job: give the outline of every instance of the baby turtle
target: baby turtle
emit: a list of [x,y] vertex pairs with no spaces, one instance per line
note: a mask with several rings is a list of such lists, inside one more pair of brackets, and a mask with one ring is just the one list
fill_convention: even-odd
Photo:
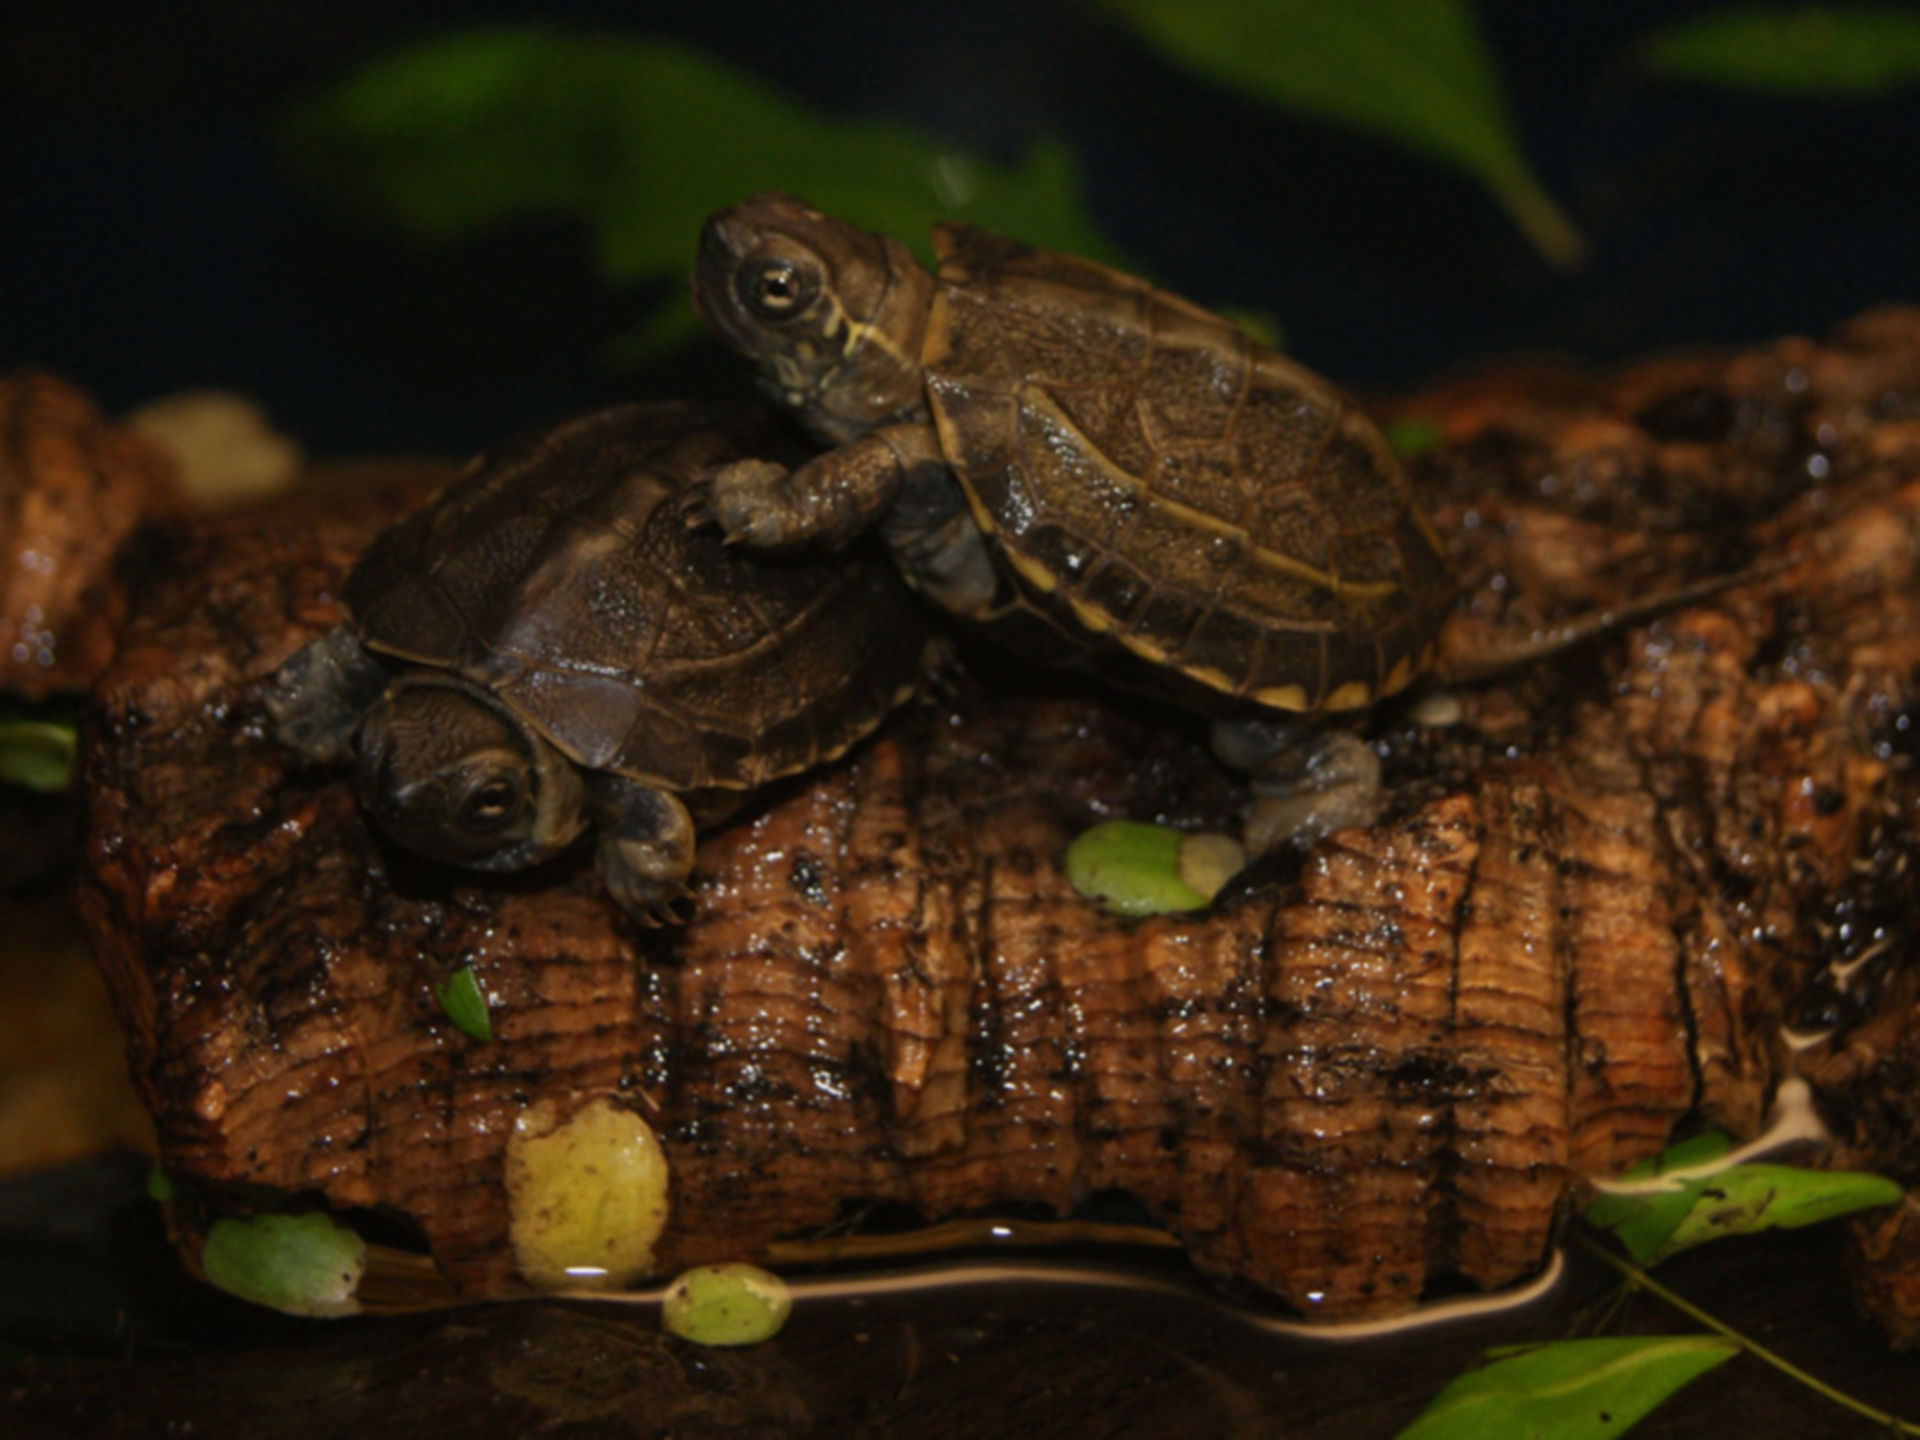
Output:
[[639,921],[658,924],[685,893],[697,828],[730,810],[743,791],[840,755],[914,690],[923,641],[913,601],[879,552],[825,561],[754,557],[686,525],[683,510],[692,488],[710,471],[774,442],[760,420],[682,404],[632,404],[590,415],[476,461],[463,477],[375,540],[344,582],[346,622],[290,659],[268,682],[266,704],[278,738],[314,761],[355,760],[358,798],[382,829],[403,846],[435,859],[490,872],[520,869],[555,855],[592,822],[599,826],[598,865],[611,896]]
[[913,582],[961,614],[986,619],[1004,602],[989,551],[1028,603],[1091,643],[1113,643],[1218,695],[1289,713],[1354,710],[1405,686],[1425,662],[1455,585],[1386,440],[1341,392],[1221,319],[1119,272],[952,223],[935,230],[939,275],[929,275],[901,244],[825,216],[786,196],[760,196],[710,218],[702,238],[694,295],[703,314],[728,342],[759,364],[768,388],[816,434],[840,447],[792,471],[748,460],[716,475],[711,506],[728,536],[765,547],[841,541],[879,519]]
[[[952,611],[975,620],[1040,619],[1108,676],[1180,699],[1214,716],[1215,751],[1256,776],[1249,845],[1260,849],[1281,836],[1300,841],[1367,817],[1379,777],[1375,752],[1338,726],[1301,739],[1299,719],[1355,711],[1401,689],[1436,662],[1435,638],[1457,591],[1441,549],[1384,437],[1343,392],[1218,317],[1112,269],[953,223],[935,228],[938,274],[929,274],[897,240],[863,231],[782,195],[760,195],[710,217],[702,235],[693,289],[698,309],[726,341],[758,365],[763,387],[833,449],[792,470],[760,460],[735,461],[713,475],[709,510],[729,538],[763,548],[840,544],[877,522],[911,584]],[[1508,668],[1731,582],[1720,580],[1522,638],[1489,636],[1478,656],[1449,658],[1461,676]]]

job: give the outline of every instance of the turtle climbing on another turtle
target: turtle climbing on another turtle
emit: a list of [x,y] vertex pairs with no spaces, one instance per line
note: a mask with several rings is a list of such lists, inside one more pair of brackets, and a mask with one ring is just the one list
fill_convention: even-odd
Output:
[[841,544],[876,522],[914,586],[956,614],[981,621],[1034,615],[1111,677],[1181,699],[1216,716],[1216,749],[1280,800],[1257,803],[1248,836],[1260,848],[1281,828],[1303,840],[1363,817],[1378,786],[1374,752],[1345,730],[1326,728],[1301,745],[1296,718],[1357,709],[1405,686],[1430,660],[1455,584],[1385,438],[1339,390],[1217,317],[1111,269],[954,224],[937,228],[938,276],[927,273],[899,241],[857,229],[785,196],[763,195],[712,216],[702,236],[693,294],[707,322],[759,367],[764,388],[834,449],[791,471],[757,459],[727,465],[712,477],[710,511],[729,538],[762,548]]
[[548,859],[597,824],[599,869],[612,897],[639,921],[658,924],[686,893],[697,825],[720,818],[746,790],[837,756],[877,726],[918,684],[924,643],[915,604],[882,554],[779,560],[743,553],[685,525],[686,497],[708,471],[775,442],[762,418],[666,403],[626,405],[585,417],[476,461],[458,481],[373,541],[342,587],[346,621],[292,657],[269,680],[264,700],[278,739],[319,763],[354,759],[360,803],[392,839],[430,858],[485,871],[512,871]]
[[[901,243],[822,214],[793,198],[769,193],[710,216],[700,241],[693,297],[711,327],[758,366],[762,387],[832,449],[794,469],[750,458],[716,470],[707,509],[729,539],[765,549],[841,544],[877,524],[911,584],[951,611],[974,620],[1035,619],[1111,679],[1168,695],[1214,716],[1215,752],[1256,777],[1249,846],[1301,841],[1368,818],[1378,786],[1378,757],[1350,730],[1301,722],[1359,710],[1430,670],[1457,584],[1384,436],[1343,392],[1220,318],[1129,275],[954,223],[935,228],[938,274],[929,274]],[[1728,583],[1721,580],[1522,638],[1493,636],[1462,673],[1512,666]]]

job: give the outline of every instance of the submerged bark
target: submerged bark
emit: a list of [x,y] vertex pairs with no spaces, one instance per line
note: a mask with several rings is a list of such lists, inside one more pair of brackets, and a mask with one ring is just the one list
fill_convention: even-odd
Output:
[[[1750,1134],[1791,1064],[1781,1025],[1838,1027],[1800,1057],[1840,1138],[1832,1156],[1920,1183],[1912,1055],[1916,706],[1920,701],[1920,311],[1868,316],[1824,344],[1793,340],[1735,357],[1659,361],[1607,379],[1522,371],[1442,388],[1400,407],[1443,431],[1414,474],[1470,592],[1454,624],[1534,624],[1717,573],[1762,566],[1748,584],[1499,682],[1382,707],[1365,724],[1384,756],[1389,802],[1381,822],[1256,866],[1206,914],[1121,923],[1070,890],[1059,857],[1079,828],[1109,815],[1231,827],[1242,794],[1207,756],[1202,727],[1170,710],[986,665],[953,699],[918,707],[837,767],[774,791],[700,848],[692,924],[643,934],[606,902],[584,854],[502,884],[413,861],[370,835],[339,775],[300,771],[262,732],[258,681],[336,618],[331,596],[345,565],[408,497],[379,489],[203,522],[183,536],[147,589],[94,698],[82,755],[89,824],[83,902],[170,1170],[214,1187],[257,1185],[405,1215],[469,1294],[514,1289],[501,1168],[514,1117],[531,1103],[620,1096],[662,1135],[674,1175],[661,1267],[753,1256],[773,1238],[831,1224],[853,1205],[894,1202],[936,1215],[1013,1202],[1063,1210],[1109,1189],[1131,1193],[1209,1269],[1332,1319],[1401,1309],[1444,1273],[1496,1286],[1537,1266],[1579,1185],[1656,1151],[1689,1116]],[[471,1042],[439,1012],[430,984],[470,964],[491,1002],[495,1040]],[[1844,989],[1821,977],[1859,957]]]

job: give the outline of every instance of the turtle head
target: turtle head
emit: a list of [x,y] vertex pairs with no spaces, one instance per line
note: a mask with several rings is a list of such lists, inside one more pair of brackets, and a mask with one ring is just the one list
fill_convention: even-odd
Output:
[[570,842],[583,827],[581,781],[572,763],[484,690],[454,676],[421,672],[398,679],[369,710],[358,735],[356,788],[361,802],[383,830],[405,847],[433,859],[483,870],[514,870],[544,859]]
[[763,388],[824,440],[842,444],[881,423],[911,414],[924,403],[921,351],[933,289],[932,277],[900,242],[835,220],[788,196],[768,193],[711,215],[703,229],[694,279],[695,307],[724,340],[758,365]]

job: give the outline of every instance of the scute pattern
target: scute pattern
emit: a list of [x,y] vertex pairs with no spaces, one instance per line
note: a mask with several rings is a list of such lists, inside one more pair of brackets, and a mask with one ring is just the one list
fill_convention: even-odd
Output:
[[492,688],[578,763],[683,790],[756,785],[840,751],[872,727],[918,673],[921,645],[912,604],[891,566],[867,554],[810,563],[755,559],[687,528],[678,500],[713,465],[742,453],[734,440],[760,448],[775,443],[724,411],[672,405],[634,405],[596,414],[491,457],[423,510],[382,536],[355,570],[344,594],[369,646],[418,662],[446,666]]
[[1215,316],[1094,263],[1038,251],[958,225],[937,232],[942,261],[926,349],[928,391],[943,446],[981,524],[994,533],[1027,592],[1053,596],[1045,610],[1096,650],[1109,640],[1225,694],[1308,711],[1361,703],[1408,679],[1442,618],[1454,584],[1386,443],[1339,392]]

